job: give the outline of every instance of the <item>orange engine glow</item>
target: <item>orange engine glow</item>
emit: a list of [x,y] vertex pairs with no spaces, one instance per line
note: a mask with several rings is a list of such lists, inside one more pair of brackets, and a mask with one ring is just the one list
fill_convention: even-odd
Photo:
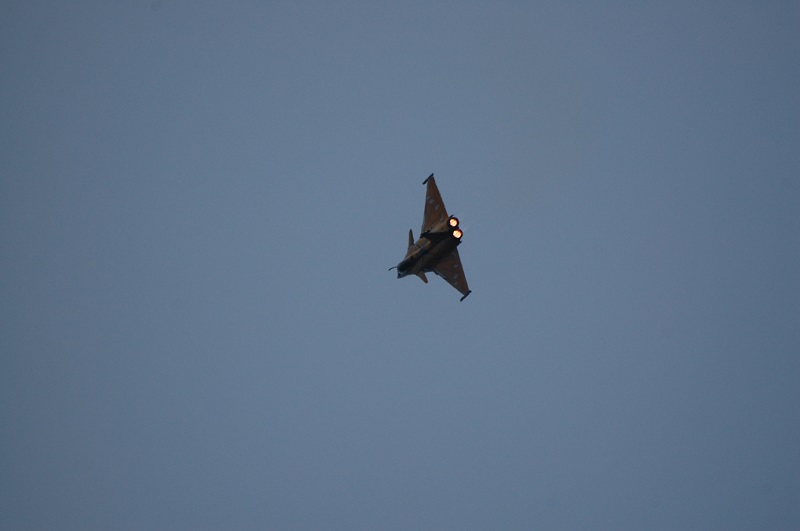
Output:
[[451,217],[449,220],[449,225],[452,227],[457,227],[459,223],[459,220],[455,217]]
[[452,233],[453,236],[458,239],[461,239],[463,232],[459,229],[455,229]]

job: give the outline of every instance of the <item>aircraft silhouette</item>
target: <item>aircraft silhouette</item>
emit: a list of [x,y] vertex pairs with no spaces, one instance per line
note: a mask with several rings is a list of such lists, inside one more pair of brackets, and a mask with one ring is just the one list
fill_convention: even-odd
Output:
[[413,238],[413,230],[409,230],[408,247],[406,255],[398,265],[390,269],[397,269],[397,277],[402,278],[409,275],[417,275],[423,282],[428,283],[425,273],[432,272],[441,277],[456,289],[463,295],[460,300],[462,301],[471,293],[466,280],[457,248],[464,233],[459,227],[458,217],[448,215],[435,181],[433,173],[422,183],[427,185],[425,208],[420,238],[415,242]]

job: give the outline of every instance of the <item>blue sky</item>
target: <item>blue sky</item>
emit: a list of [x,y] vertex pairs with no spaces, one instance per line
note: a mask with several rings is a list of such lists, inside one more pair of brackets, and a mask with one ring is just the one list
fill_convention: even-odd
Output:
[[[12,529],[785,529],[800,527],[800,95],[800,9],[795,2],[547,3],[163,2],[7,2],[0,6],[0,264],[0,527]],[[460,252],[473,295],[466,300],[438,277],[427,284],[386,271],[404,256],[408,228],[420,229],[426,176],[432,172],[465,233]]]

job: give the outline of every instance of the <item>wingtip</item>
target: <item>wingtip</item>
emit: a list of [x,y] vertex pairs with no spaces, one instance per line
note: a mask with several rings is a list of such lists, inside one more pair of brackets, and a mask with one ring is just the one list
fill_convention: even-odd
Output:
[[471,290],[469,290],[465,295],[464,293],[463,297],[461,297],[460,302],[464,300],[471,292]]
[[426,184],[429,180],[433,178],[434,174],[432,172],[423,182],[422,184]]

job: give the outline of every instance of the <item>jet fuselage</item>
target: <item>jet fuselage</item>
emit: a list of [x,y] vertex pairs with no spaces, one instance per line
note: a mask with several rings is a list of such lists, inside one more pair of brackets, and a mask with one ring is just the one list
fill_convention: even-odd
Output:
[[437,224],[429,231],[423,233],[417,241],[410,248],[406,256],[397,266],[398,278],[433,271],[437,263],[450,254],[461,242],[461,231],[458,227],[458,219],[451,217]]

